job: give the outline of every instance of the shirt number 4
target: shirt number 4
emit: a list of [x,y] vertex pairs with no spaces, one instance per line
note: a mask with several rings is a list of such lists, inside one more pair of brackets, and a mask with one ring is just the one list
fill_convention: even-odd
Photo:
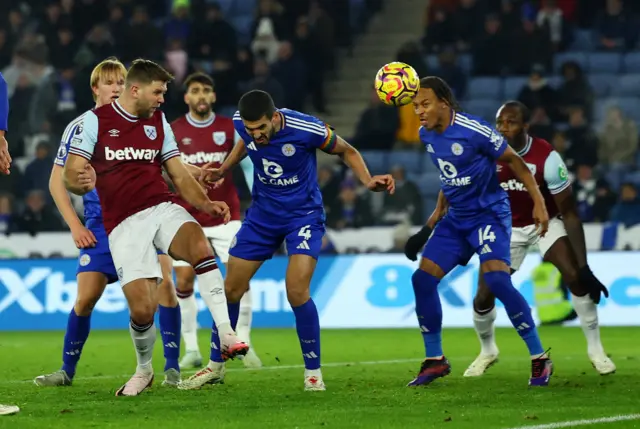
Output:
[[299,236],[303,238],[303,240],[297,247],[297,249],[301,249],[310,250],[310,248],[308,242],[311,238],[312,234],[310,229],[310,225],[305,225],[299,230],[298,235]]

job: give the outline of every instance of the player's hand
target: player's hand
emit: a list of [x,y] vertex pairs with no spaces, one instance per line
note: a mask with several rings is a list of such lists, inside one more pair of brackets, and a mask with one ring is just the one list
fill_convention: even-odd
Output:
[[219,201],[208,201],[201,210],[215,217],[223,217],[224,221],[224,225],[228,223],[230,219],[230,211],[228,206],[225,202]]
[[395,179],[389,174],[384,175],[379,175],[373,176],[367,185],[368,189],[374,192],[381,192],[386,191],[392,194],[395,192]]
[[608,298],[609,294],[608,290],[593,273],[588,265],[586,265],[579,270],[579,283],[587,288],[590,297],[595,304],[599,304],[601,298],[601,294]]
[[407,241],[405,245],[404,253],[407,258],[413,261],[417,261],[417,256],[420,251],[424,246],[428,240],[432,232],[432,228],[426,225],[419,231],[419,232],[410,237]]
[[78,184],[86,191],[90,191],[94,189],[96,184],[97,176],[95,171],[91,164],[87,163],[84,170],[78,173]]
[[4,136],[0,136],[0,173],[7,175],[11,174],[10,173],[10,168],[12,160],[8,148],[8,143]]
[[218,168],[214,168],[214,163],[210,162],[202,166],[199,181],[200,184],[206,188],[212,187],[213,185],[214,188],[219,187],[221,183],[215,184],[223,179],[224,173],[223,169]]
[[71,229],[71,233],[75,244],[77,248],[81,249],[95,247],[97,240],[92,232],[82,225]]
[[548,230],[549,224],[549,216],[546,207],[544,203],[539,203],[535,204],[534,203],[533,214],[532,216],[535,223],[536,229],[541,237],[545,236]]

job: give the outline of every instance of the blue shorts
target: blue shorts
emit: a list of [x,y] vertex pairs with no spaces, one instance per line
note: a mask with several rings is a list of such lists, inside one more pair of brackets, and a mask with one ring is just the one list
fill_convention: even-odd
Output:
[[476,217],[469,219],[455,219],[447,215],[437,224],[423,251],[422,256],[436,263],[445,273],[449,273],[452,269],[459,265],[466,265],[475,253],[479,255],[481,263],[491,260],[500,260],[510,266],[510,247],[512,219],[510,210],[508,210],[509,201],[506,201],[507,210],[502,202]]
[[276,218],[266,215],[255,209],[249,209],[240,229],[230,245],[229,255],[242,259],[256,261],[270,260],[284,240],[288,255],[299,254],[305,254],[317,259],[322,246],[322,239],[325,233],[324,212],[315,211],[309,215],[290,219],[284,218]]
[[[80,249],[80,254],[76,274],[87,272],[95,272],[103,274],[107,277],[108,284],[114,283],[118,281],[118,276],[116,270],[110,251],[108,237],[102,223],[91,220],[87,220],[86,226],[94,235],[97,241],[96,247],[83,249]],[[158,255],[165,254],[158,249]]]

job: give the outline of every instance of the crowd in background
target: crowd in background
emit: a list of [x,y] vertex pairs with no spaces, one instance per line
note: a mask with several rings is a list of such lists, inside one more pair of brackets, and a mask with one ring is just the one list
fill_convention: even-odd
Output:
[[[0,233],[66,230],[49,196],[48,181],[60,134],[69,121],[94,105],[88,85],[92,66],[112,54],[126,63],[139,56],[158,61],[175,75],[163,108],[170,121],[185,112],[181,82],[193,70],[208,72],[216,82],[218,113],[232,114],[240,94],[249,89],[264,89],[272,94],[278,106],[314,112],[326,112],[325,82],[335,74],[338,48],[350,48],[357,33],[365,31],[368,18],[383,8],[383,0],[109,0],[11,0],[0,26],[0,69],[9,85],[11,109],[8,139],[15,164],[11,175],[0,177]],[[563,156],[572,174],[583,221],[619,221],[629,226],[640,223],[640,205],[635,184],[625,180],[627,173],[637,171],[638,131],[636,121],[615,105],[599,118],[597,94],[580,62],[568,61],[558,68],[555,59],[577,46],[587,30],[592,34],[596,50],[622,52],[637,50],[640,31],[635,17],[640,13],[640,2],[613,0],[430,0],[425,11],[425,32],[400,47],[395,60],[410,63],[421,76],[436,74],[449,82],[463,106],[480,106],[473,97],[479,93],[472,80],[485,76],[528,76],[514,94],[532,110],[531,133],[549,140]],[[388,165],[398,184],[395,196],[365,193],[345,170],[337,165],[320,167],[317,177],[325,200],[328,227],[335,229],[404,224],[397,234],[408,235],[403,226],[423,224],[433,204],[433,194],[425,198],[425,184],[404,165]],[[384,106],[372,95],[371,105],[364,111],[350,141],[362,151],[424,151],[416,133],[420,125],[410,106],[398,109]]]
[[[508,98],[515,98],[527,105],[532,112],[530,133],[551,142],[564,159],[571,173],[582,219],[587,222],[617,221],[629,226],[640,224],[640,204],[637,188],[640,183],[638,147],[638,119],[640,115],[640,98],[626,98],[630,105],[626,110],[614,100],[607,104],[600,96],[606,88],[626,79],[615,74],[588,76],[583,64],[571,59],[574,51],[586,50],[597,53],[615,53],[615,55],[593,55],[601,61],[621,61],[623,54],[633,59],[640,46],[640,2],[616,0],[431,0],[425,12],[425,32],[420,40],[410,41],[398,51],[396,60],[410,63],[420,75],[438,75],[449,83],[465,111],[493,122],[498,106]],[[411,106],[396,108],[384,106],[373,98],[370,107],[362,113],[353,141],[360,150],[398,150],[425,151],[417,135],[419,124]],[[393,168],[409,194],[416,194],[419,188],[438,186],[432,182],[422,186],[420,172],[426,168],[424,162],[417,171],[407,171],[399,165]],[[364,200],[355,205],[358,214],[350,217],[353,225],[369,225],[372,221],[362,214],[372,211]],[[413,224],[422,223],[418,199],[415,204],[406,206],[406,216]],[[596,63],[591,69],[616,71],[618,65]],[[640,69],[634,68],[631,77],[640,86]],[[426,210],[433,206],[435,196],[426,196]],[[380,216],[390,210],[387,205]],[[514,82],[518,87],[509,88]]]

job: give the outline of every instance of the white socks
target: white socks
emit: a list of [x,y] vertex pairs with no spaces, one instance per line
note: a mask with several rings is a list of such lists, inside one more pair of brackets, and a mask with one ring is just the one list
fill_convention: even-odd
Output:
[[[209,309],[214,320],[215,320],[218,331],[221,338],[228,334],[233,334],[231,327],[224,287],[224,281],[219,269],[217,268],[197,275],[199,291],[202,298]],[[197,272],[199,267],[195,267]]]
[[147,373],[153,372],[152,363],[152,358],[154,346],[156,339],[156,328],[154,322],[148,327],[141,327],[136,325],[131,320],[129,328],[136,352],[137,362],[137,368],[136,372]]
[[587,343],[589,356],[604,354],[604,350],[601,341],[598,320],[597,306],[591,299],[588,294],[581,297],[576,296],[572,294],[572,297],[574,308],[579,318]]
[[197,335],[197,319],[198,307],[194,292],[192,294],[185,298],[178,297],[181,313],[182,338],[184,342],[186,352],[197,352],[199,355],[199,349]]
[[236,330],[239,339],[248,345],[250,345],[250,334],[252,319],[252,301],[251,290],[247,290],[247,291],[243,296],[240,302],[240,310]]
[[498,349],[495,340],[495,328],[494,323],[496,319],[497,313],[495,306],[490,311],[484,314],[478,314],[474,308],[473,315],[473,320],[475,329],[481,344],[481,354],[486,355],[498,355]]

